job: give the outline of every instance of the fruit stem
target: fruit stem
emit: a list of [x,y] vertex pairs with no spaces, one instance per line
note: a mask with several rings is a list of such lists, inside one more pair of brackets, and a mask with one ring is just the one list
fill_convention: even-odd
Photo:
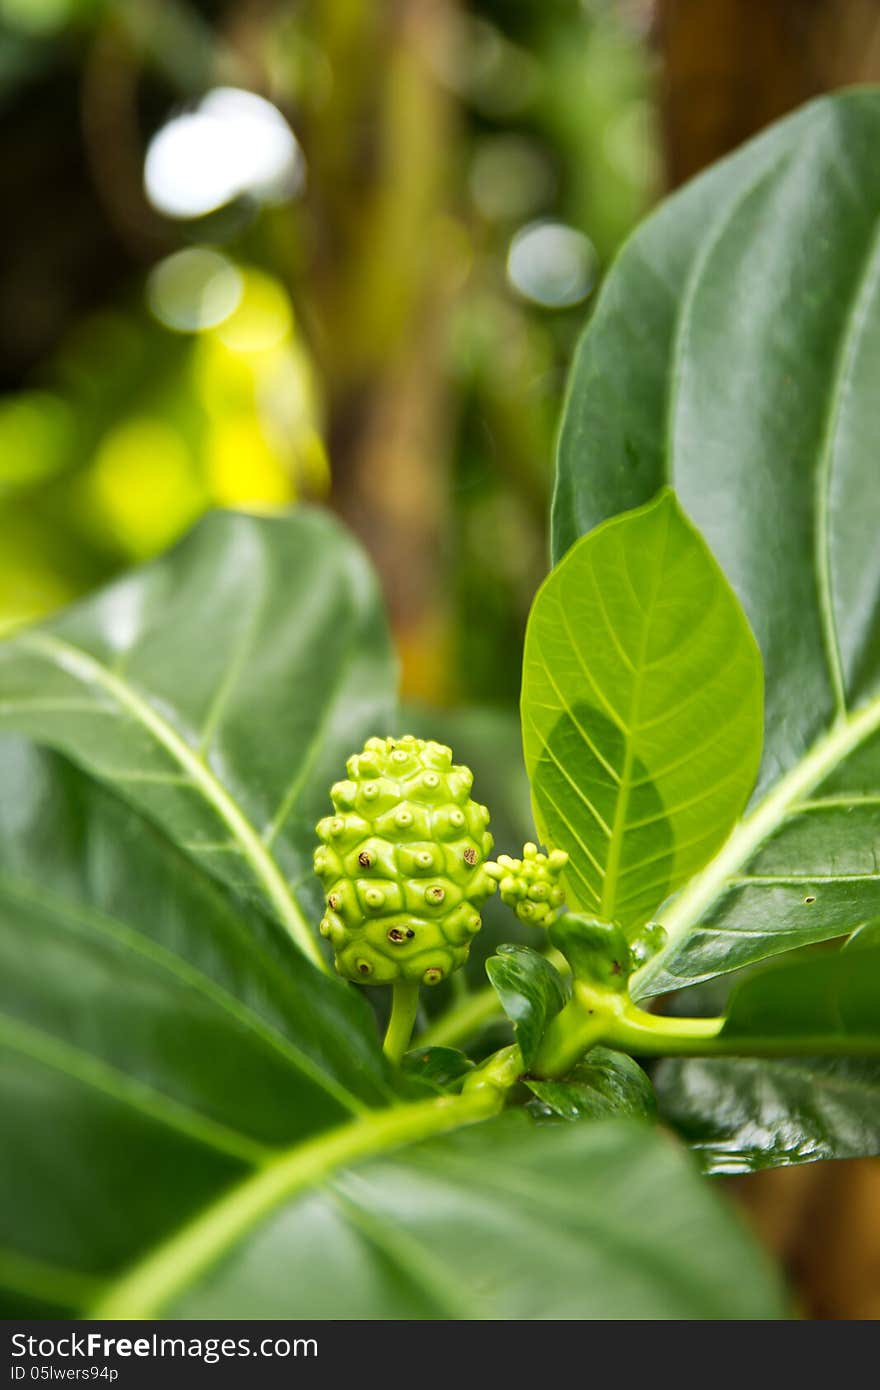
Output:
[[397,980],[392,987],[392,1009],[383,1045],[383,1050],[386,1057],[393,1065],[398,1065],[408,1047],[415,1022],[419,1003],[419,983],[406,980]]

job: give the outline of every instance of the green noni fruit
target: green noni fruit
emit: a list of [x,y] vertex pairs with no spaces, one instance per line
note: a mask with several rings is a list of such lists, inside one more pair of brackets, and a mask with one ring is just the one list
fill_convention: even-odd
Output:
[[326,892],[326,910],[319,930],[333,945],[337,972],[360,983],[385,984],[400,980],[437,984],[466,961],[472,937],[481,927],[480,907],[497,886],[484,865],[493,845],[487,808],[469,797],[474,777],[467,767],[454,764],[449,747],[409,735],[399,738],[370,738],[347,762],[348,777],[331,788],[334,813],[320,820],[314,864]]

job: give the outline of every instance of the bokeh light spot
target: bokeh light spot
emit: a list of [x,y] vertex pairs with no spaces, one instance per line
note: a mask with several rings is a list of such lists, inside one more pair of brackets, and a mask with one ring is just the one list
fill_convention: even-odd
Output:
[[75,424],[72,411],[62,398],[47,392],[33,391],[19,393],[0,402],[0,495],[7,490],[31,484],[49,476],[63,468],[68,460],[75,436]]
[[181,332],[196,332],[214,327],[225,320],[240,305],[243,289],[242,277],[232,263],[218,252],[202,247],[193,247],[178,252],[164,259],[149,274],[146,291],[149,307],[157,319],[168,327]]
[[152,138],[145,159],[144,184],[148,199],[158,211],[175,218],[197,218],[222,207],[245,193],[265,202],[281,202],[294,195],[303,186],[304,160],[297,139],[281,112],[265,98],[237,88],[223,87],[209,92],[194,110],[174,116]]
[[79,17],[85,18],[93,6],[80,0],[0,0],[0,19],[11,27],[35,36],[48,36],[62,29]]
[[488,220],[519,219],[532,215],[548,202],[554,192],[555,178],[550,162],[536,141],[517,135],[496,135],[484,138],[477,146],[469,172],[469,185],[472,198],[480,214]]
[[273,348],[290,336],[293,320],[292,309],[286,291],[276,279],[255,269],[248,269],[241,276],[241,294],[237,307],[215,330],[218,337],[226,347],[237,352],[257,352]]
[[577,304],[587,297],[595,284],[597,269],[597,256],[591,240],[575,229],[562,223],[543,221],[530,224],[518,231],[511,241],[507,261],[507,274],[512,285],[523,297],[546,308],[564,308]]
[[180,434],[160,419],[142,416],[130,419],[109,432],[102,441],[89,478],[90,499],[102,521],[116,541],[134,558],[143,558],[151,555],[178,537],[205,507],[207,497],[195,473],[189,450]]

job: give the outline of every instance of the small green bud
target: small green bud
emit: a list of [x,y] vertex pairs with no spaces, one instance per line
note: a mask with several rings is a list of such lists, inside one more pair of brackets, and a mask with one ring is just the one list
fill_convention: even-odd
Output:
[[535,844],[527,842],[524,846],[522,859],[515,859],[507,855],[499,855],[497,862],[486,865],[486,871],[498,882],[501,899],[513,909],[519,919],[531,925],[548,927],[564,900],[564,891],[559,881],[560,874],[568,860],[567,852],[556,849],[547,854],[540,852]]
[[614,992],[625,992],[632,967],[631,953],[626,939],[620,927],[577,914],[565,913],[550,925],[549,934],[551,942],[567,959],[575,979]]
[[468,768],[454,764],[449,747],[408,735],[398,739],[373,737],[346,761],[347,778],[335,783],[331,791],[334,812],[320,820],[314,864],[325,890],[326,909],[319,930],[332,943],[338,973],[360,983],[383,984],[403,979],[434,986],[466,961],[472,938],[481,926],[480,907],[497,887],[487,857],[493,848],[488,809],[469,798],[474,777]]

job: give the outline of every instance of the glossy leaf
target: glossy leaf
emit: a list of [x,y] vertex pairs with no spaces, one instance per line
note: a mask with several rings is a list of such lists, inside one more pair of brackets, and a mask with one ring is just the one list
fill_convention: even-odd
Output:
[[726,837],[749,796],[761,751],[761,659],[739,605],[709,552],[668,491],[643,508],[614,519],[578,542],[548,577],[535,599],[527,629],[522,696],[523,739],[539,830],[548,843],[565,849],[571,858],[565,876],[570,902],[633,931],[649,920],[660,903],[708,859]]
[[876,828],[880,797],[880,508],[875,433],[876,384],[880,362],[880,91],[858,89],[816,102],[761,136],[669,200],[631,239],[609,276],[575,362],[561,438],[554,516],[554,554],[560,558],[577,536],[671,484],[720,563],[744,607],[763,653],[766,688],[764,758],[751,812],[731,840],[662,915],[670,945],[641,973],[640,992],[655,993],[804,944],[846,934],[880,913]]
[[440,1046],[424,1048],[416,1048],[406,1054],[401,1063],[407,1092],[414,1095],[439,1094],[458,1091],[464,1078],[475,1065],[461,1050]]
[[652,1085],[647,1075],[630,1056],[601,1047],[593,1047],[567,1078],[557,1081],[529,1079],[526,1083],[539,1102],[537,1113],[556,1116],[565,1120],[594,1120],[616,1115],[629,1115],[644,1119],[653,1119],[656,1113],[656,1104]]
[[326,515],[302,509],[278,519],[219,513],[205,519],[181,545],[156,562],[123,578],[41,627],[22,631],[0,645],[0,724],[60,750],[156,821],[198,864],[277,915],[306,952],[315,955],[313,928],[321,903],[311,864],[315,822],[326,809],[328,785],[341,774],[346,756],[371,733],[388,731],[393,721],[393,664],[375,582],[360,552]]
[[741,1173],[826,1159],[844,1159],[880,1154],[880,1063],[877,1059],[824,1057],[763,1060],[727,1059],[665,1060],[655,1069],[653,1078],[663,1118],[677,1129],[694,1150],[703,1168],[710,1173]]
[[531,1064],[550,1021],[562,1008],[566,1001],[568,993],[564,980],[548,960],[530,947],[507,945],[500,948],[499,954],[490,958],[486,965],[487,973],[505,1012],[513,1023],[516,1039],[527,1067]]

